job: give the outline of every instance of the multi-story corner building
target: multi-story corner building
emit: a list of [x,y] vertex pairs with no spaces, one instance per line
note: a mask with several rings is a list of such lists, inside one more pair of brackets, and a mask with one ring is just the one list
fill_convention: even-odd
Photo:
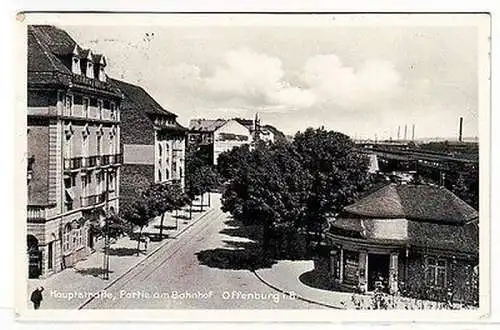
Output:
[[27,185],[28,202],[27,209],[27,241],[30,264],[30,277],[47,276],[69,266],[88,255],[93,250],[95,239],[92,228],[101,221],[105,213],[118,211],[121,156],[120,151],[120,106],[122,94],[109,83],[105,70],[107,62],[104,56],[82,48],[64,31],[53,26],[29,26],[27,33],[28,44],[27,101],[27,151],[28,162]]
[[233,119],[229,120],[221,119],[214,120],[200,119],[194,119],[190,121],[189,132],[189,144],[206,150],[212,164],[217,164],[218,155],[235,147],[247,144],[251,144],[253,140],[252,134],[246,126],[242,124],[237,120]]
[[177,122],[177,115],[166,110],[147,93],[142,87],[117,80],[111,80],[112,84],[123,92],[124,96],[121,108],[121,140],[123,147],[124,162],[120,184],[121,200],[126,203],[135,199],[143,189],[154,183],[177,182],[184,186],[185,154],[187,129]]

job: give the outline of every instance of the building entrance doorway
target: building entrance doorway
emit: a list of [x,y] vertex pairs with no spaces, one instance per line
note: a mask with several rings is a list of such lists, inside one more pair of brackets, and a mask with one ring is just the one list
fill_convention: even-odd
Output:
[[37,278],[41,275],[42,271],[42,255],[39,249],[39,244],[38,240],[35,236],[31,235],[27,235],[27,248],[29,267],[29,278]]
[[388,291],[389,269],[390,259],[390,255],[376,254],[368,254],[368,291],[373,291],[376,287],[381,285],[383,287],[383,291]]

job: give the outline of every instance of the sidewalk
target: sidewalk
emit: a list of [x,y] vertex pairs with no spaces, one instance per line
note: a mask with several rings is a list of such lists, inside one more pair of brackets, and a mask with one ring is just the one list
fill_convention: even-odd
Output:
[[[163,234],[165,238],[161,241],[151,240],[145,252],[143,243],[141,243],[139,256],[137,256],[137,241],[126,237],[121,238],[110,244],[110,254],[109,261],[110,267],[109,280],[103,280],[102,274],[104,254],[102,240],[96,246],[96,251],[77,263],[72,267],[52,275],[44,279],[28,279],[28,296],[26,301],[29,305],[29,308],[33,308],[29,300],[30,293],[38,286],[44,286],[43,299],[40,309],[76,309],[89,298],[89,294],[95,294],[123,275],[129,270],[152,254],[158,248],[170,242],[212,210],[221,206],[216,194],[212,194],[211,208],[205,207],[203,212],[199,212],[199,206],[193,206],[192,220],[174,217],[175,213],[165,215]],[[160,217],[156,217],[148,226],[143,229],[143,234],[155,235],[159,234]],[[178,212],[179,216],[189,216],[189,208]]]
[[[305,284],[299,279],[304,274],[310,272],[314,269],[313,261],[280,261],[269,268],[256,270],[254,273],[260,281],[278,291],[296,296],[296,298],[315,304],[336,309],[371,309],[374,295],[372,294],[356,294],[348,292],[343,292],[327,290],[312,287]],[[389,296],[389,307],[386,309],[406,309],[410,310],[419,309],[443,309],[445,304],[431,301],[420,300],[398,296]]]

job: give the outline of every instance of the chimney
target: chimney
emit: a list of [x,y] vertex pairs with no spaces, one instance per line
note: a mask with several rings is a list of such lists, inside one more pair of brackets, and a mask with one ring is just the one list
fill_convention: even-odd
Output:
[[405,123],[404,135],[404,139],[406,142],[407,138],[407,126]]
[[463,117],[460,117],[459,128],[459,142],[462,142],[463,137],[462,133],[463,135]]
[[398,142],[400,139],[400,128],[402,127],[398,126],[397,137]]
[[413,124],[412,127],[412,141],[414,141],[415,137],[415,124]]

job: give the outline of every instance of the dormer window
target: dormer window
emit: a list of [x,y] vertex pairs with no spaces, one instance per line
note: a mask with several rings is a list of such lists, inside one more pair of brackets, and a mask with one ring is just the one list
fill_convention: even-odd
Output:
[[93,79],[94,77],[94,73],[93,58],[92,54],[90,50],[87,50],[88,53],[86,57],[86,76],[89,78]]
[[105,58],[102,54],[100,57],[98,68],[98,79],[101,81],[105,82],[106,80],[106,74],[105,72],[106,62]]
[[77,44],[75,47],[72,53],[72,63],[71,70],[72,68],[72,73],[77,74],[81,74],[80,59],[80,55]]
[[77,56],[73,56],[72,61],[72,73],[77,74],[81,74],[80,61],[80,60]]
[[86,69],[87,77],[90,78],[94,78],[94,76],[93,63],[91,61],[87,61],[87,71]]

